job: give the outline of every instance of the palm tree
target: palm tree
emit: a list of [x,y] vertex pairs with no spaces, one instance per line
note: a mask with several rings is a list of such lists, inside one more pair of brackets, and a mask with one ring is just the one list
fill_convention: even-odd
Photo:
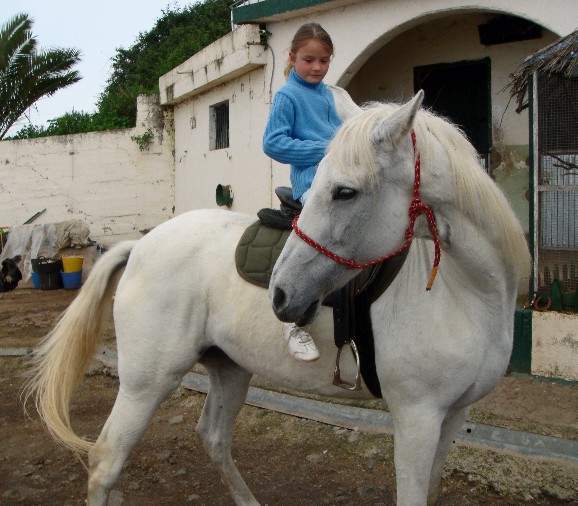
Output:
[[27,14],[19,14],[0,27],[0,141],[4,137],[11,126],[40,98],[53,95],[57,90],[78,82],[81,78],[77,71],[69,70],[80,61],[80,51],[76,49],[53,48],[49,50],[37,50],[37,40],[33,37],[31,29],[33,22]]

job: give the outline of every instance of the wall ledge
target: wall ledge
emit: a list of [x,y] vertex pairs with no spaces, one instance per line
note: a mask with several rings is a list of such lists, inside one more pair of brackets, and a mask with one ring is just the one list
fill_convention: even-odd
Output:
[[261,45],[259,27],[252,25],[243,25],[203,49],[159,79],[160,101],[162,106],[174,105],[245,74],[256,68],[265,66],[267,60],[265,48]]

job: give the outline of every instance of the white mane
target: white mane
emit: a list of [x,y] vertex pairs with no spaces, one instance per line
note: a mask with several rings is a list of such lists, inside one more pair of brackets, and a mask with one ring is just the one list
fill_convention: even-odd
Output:
[[[453,181],[456,207],[474,223],[493,236],[492,240],[500,249],[504,250],[506,261],[512,265],[522,266],[524,275],[529,268],[530,260],[528,248],[519,223],[505,197],[480,165],[476,151],[457,127],[445,119],[425,110],[419,110],[414,125],[421,162],[422,186],[427,185],[428,170],[432,163],[430,146],[435,138],[445,148],[449,163],[447,170]],[[360,184],[371,185],[379,182],[375,150],[371,137],[372,129],[400,106],[395,104],[375,103],[367,105],[362,113],[347,120],[340,129],[331,143],[326,158],[338,166],[343,173],[355,178]]]

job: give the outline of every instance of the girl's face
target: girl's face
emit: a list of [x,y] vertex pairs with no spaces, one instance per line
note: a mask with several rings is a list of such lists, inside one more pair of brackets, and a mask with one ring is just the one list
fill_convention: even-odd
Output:
[[324,78],[328,71],[332,55],[332,52],[325,47],[325,46],[315,39],[310,39],[307,43],[299,48],[296,53],[290,52],[290,62],[299,77],[309,83],[314,84],[321,82]]

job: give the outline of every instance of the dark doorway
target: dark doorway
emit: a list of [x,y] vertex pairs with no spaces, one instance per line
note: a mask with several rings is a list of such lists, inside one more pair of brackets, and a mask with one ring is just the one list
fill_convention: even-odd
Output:
[[446,117],[462,128],[480,155],[487,161],[491,146],[491,115],[490,92],[490,58],[479,60],[414,67],[414,87],[416,92],[422,88],[425,93],[425,106]]

